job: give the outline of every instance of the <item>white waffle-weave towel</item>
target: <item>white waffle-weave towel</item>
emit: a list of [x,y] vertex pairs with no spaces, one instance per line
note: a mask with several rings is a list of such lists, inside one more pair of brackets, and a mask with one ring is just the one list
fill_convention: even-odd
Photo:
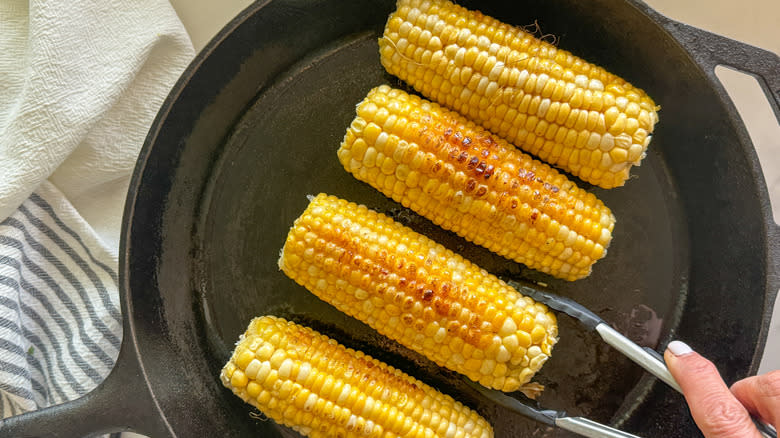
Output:
[[131,172],[144,138],[168,91],[194,55],[191,42],[168,0],[4,0],[0,2],[0,416],[5,417],[74,399],[94,388],[111,370],[122,338],[117,283],[117,252],[122,211]]

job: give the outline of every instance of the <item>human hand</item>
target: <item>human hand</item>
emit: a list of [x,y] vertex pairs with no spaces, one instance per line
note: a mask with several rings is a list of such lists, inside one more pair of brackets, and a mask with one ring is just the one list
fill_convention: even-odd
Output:
[[679,341],[672,341],[663,355],[671,373],[682,389],[694,420],[703,433],[708,438],[761,438],[761,434],[751,420],[750,414],[776,427],[780,418],[780,370],[770,372],[763,375],[750,377],[736,382],[730,389],[723,381],[713,363],[692,350],[689,346]]

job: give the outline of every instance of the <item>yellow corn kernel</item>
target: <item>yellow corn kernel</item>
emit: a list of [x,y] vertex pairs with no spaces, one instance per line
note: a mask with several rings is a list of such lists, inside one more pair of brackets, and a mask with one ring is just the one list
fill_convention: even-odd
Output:
[[[483,417],[446,395],[402,372],[365,354],[343,346],[309,328],[272,316],[254,318],[237,345],[228,363],[223,367],[220,378],[224,385],[241,398],[275,421],[289,427],[305,436],[338,436],[348,438],[371,436],[414,436],[415,431],[419,431],[419,436],[434,437],[490,438],[494,436],[491,426]],[[250,378],[247,367],[261,360],[250,347],[253,342],[265,343],[283,358],[280,367],[272,369],[267,374],[275,377],[270,380]],[[314,384],[291,380],[300,370],[308,370],[309,375],[318,376]],[[263,366],[271,368],[271,363],[265,359]],[[327,360],[316,360],[324,356]]]

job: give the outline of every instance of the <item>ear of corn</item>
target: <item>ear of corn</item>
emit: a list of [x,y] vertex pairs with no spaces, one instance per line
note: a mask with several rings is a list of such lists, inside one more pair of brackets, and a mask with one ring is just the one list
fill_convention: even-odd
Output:
[[398,0],[396,11],[389,17],[383,36],[379,41],[381,61],[387,71],[407,82],[425,96],[456,111],[543,160],[562,168],[584,180],[604,188],[622,186],[628,177],[632,165],[638,165],[645,154],[654,126],[658,119],[656,105],[646,93],[600,67],[589,63],[526,32],[475,11],[471,11],[445,0]]
[[357,116],[348,129],[338,153],[342,165],[356,177],[446,229],[503,256],[563,279],[574,280],[588,276],[593,264],[606,254],[615,220],[610,210],[592,194],[580,189],[559,172],[521,152],[505,141],[491,135],[456,113],[420,98],[386,86],[380,86],[370,91],[365,100],[357,106]]
[[382,334],[426,356],[439,365],[463,374],[486,386],[505,391],[525,390],[532,396],[541,388],[529,381],[548,358],[557,339],[556,318],[545,306],[523,296],[502,281],[442,246],[381,214],[338,198],[321,194],[314,198],[290,230],[279,261],[280,268],[291,278],[343,312],[364,322]]
[[223,384],[244,400],[274,420],[310,437],[437,437],[488,438],[493,436],[492,428],[485,419],[460,403],[402,372],[358,351],[346,348],[335,341],[310,329],[276,317],[266,316],[254,319],[238,343],[229,362],[224,367],[220,376]]

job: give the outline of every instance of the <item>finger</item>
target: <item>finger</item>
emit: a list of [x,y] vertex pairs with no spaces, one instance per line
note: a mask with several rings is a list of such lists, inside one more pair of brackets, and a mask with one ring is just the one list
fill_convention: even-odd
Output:
[[780,420],[780,370],[776,370],[759,376],[750,377],[737,382],[731,387],[731,391],[742,404],[751,412],[757,415],[763,420],[773,425],[777,428]]
[[695,422],[707,438],[760,438],[760,434],[753,424],[747,411],[731,392],[720,376],[716,368],[711,362],[692,350],[688,345],[678,341],[672,341],[666,350],[664,356],[670,371],[681,387]]

